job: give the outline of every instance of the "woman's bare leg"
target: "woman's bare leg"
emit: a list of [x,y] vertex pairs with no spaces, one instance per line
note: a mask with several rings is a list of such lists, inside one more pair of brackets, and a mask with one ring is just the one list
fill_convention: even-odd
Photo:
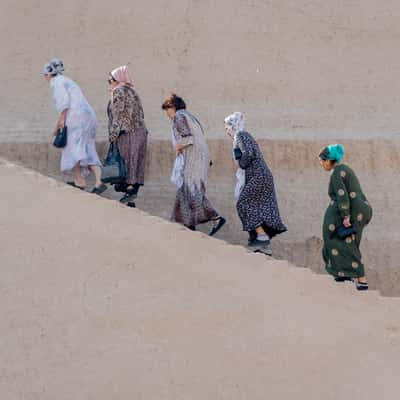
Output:
[[101,169],[99,166],[95,165],[91,165],[88,167],[90,171],[94,174],[95,178],[95,187],[99,188],[102,184],[101,177]]
[[75,185],[80,187],[85,188],[86,186],[86,181],[84,177],[83,177],[81,173],[81,169],[79,163],[75,165],[72,170],[73,172],[74,177],[74,181]]
[[260,225],[259,227],[258,227],[255,229],[257,234],[260,235],[264,235],[266,234],[264,230]]
[[270,238],[263,228],[264,227],[260,226],[255,229],[255,230],[257,234],[257,240],[260,241],[265,242],[269,242],[270,240]]

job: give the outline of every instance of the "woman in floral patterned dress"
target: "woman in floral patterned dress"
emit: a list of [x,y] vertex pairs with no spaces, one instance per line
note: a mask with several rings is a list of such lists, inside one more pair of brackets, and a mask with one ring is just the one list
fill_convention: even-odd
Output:
[[107,110],[109,121],[109,139],[111,143],[116,142],[122,158],[124,159],[127,169],[127,176],[126,183],[115,187],[116,191],[125,191],[125,195],[119,200],[123,203],[127,203],[132,199],[137,196],[139,189],[144,183],[144,176],[147,148],[147,138],[148,132],[145,125],[143,108],[139,97],[133,86],[133,82],[130,76],[129,71],[127,66],[122,66],[113,70],[110,74],[109,83],[111,87],[111,99],[108,105]]
[[[323,236],[324,244],[322,253],[327,272],[331,274],[337,282],[356,279],[357,290],[367,290],[368,286],[360,249],[360,245],[364,228],[368,225],[372,217],[372,209],[361,188],[358,178],[352,169],[346,165],[341,163],[344,153],[343,145],[337,144],[325,147],[319,154],[320,163],[324,170],[331,172],[328,194],[331,201],[326,211],[323,224]],[[339,235],[338,228],[347,228],[354,227],[355,232],[345,237]]]

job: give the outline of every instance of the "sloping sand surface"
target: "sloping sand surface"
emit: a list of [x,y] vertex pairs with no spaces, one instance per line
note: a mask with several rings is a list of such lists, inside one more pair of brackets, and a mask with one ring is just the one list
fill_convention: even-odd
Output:
[[351,285],[336,285],[326,276],[315,275],[307,269],[294,268],[287,263],[248,253],[242,248],[192,232],[137,210],[124,207],[114,201],[81,192],[37,173],[5,162],[0,164],[0,176],[3,187],[0,203],[0,247],[1,267],[0,290],[0,399],[27,400],[194,399],[316,399],[394,399],[398,391],[398,372],[400,368],[400,300],[380,297],[376,292],[358,294]]

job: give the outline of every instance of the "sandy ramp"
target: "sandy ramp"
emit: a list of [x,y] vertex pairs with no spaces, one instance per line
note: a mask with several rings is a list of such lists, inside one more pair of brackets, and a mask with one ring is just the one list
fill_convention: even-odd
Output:
[[205,237],[136,210],[126,208],[113,201],[80,192],[41,175],[3,162],[0,167],[2,190],[0,198],[0,313],[0,398],[7,400],[76,400],[147,399],[168,400],[241,399],[245,400],[286,399],[394,399],[398,391],[398,372],[400,368],[400,300],[382,298],[374,292],[358,294],[351,285],[334,285],[327,276],[316,276],[307,269],[294,268],[287,263],[248,253],[243,248]]

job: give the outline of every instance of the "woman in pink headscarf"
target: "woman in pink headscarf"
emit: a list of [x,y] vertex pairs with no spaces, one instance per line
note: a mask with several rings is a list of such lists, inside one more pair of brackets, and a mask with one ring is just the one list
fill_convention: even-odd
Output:
[[140,98],[134,89],[133,81],[131,77],[127,66],[122,66],[112,70],[108,81],[111,87],[111,99],[109,102],[107,110],[109,121],[109,141],[112,143],[116,142],[121,155],[125,161],[127,169],[127,174],[126,183],[122,185],[116,185],[115,190],[125,192],[124,196],[119,200],[123,203],[127,203],[137,197],[139,188],[144,184],[144,173],[146,157],[148,131],[145,126],[143,109]]

